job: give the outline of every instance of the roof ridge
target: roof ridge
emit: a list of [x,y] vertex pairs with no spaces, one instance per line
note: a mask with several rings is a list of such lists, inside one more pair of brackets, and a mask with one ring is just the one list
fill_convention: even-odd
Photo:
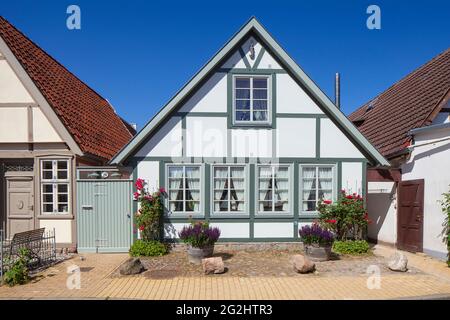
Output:
[[405,81],[411,78],[433,62],[433,61],[437,60],[443,56],[448,52],[450,52],[450,47],[449,47],[435,56],[412,71],[403,76],[402,78],[395,82],[386,89],[385,89],[377,95],[375,96],[367,102],[362,105],[350,114],[349,117],[353,116],[352,115],[368,105],[371,102],[378,99],[380,96],[391,91],[395,87]]
[[38,49],[51,59],[66,71],[69,73],[79,81],[90,90],[96,94],[99,97],[104,100],[112,107],[109,103],[106,98],[105,98],[94,89],[92,88],[66,67],[50,54],[30,38],[24,34],[21,30],[16,27],[11,23],[4,17],[0,15],[0,21],[3,20],[3,21],[14,29],[29,41]]

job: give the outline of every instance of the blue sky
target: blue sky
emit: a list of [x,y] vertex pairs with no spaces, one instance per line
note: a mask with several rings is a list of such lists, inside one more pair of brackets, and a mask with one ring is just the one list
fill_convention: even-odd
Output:
[[[311,1],[199,1],[82,1],[78,0],[66,1],[17,1],[3,1],[0,7],[0,14],[6,18],[76,75],[110,101],[118,113],[140,128],[181,88],[253,14],[329,97],[334,97],[334,73],[341,72],[342,102],[344,113],[349,113],[384,90],[410,72],[450,46],[450,2],[442,0],[412,1],[364,1],[360,0],[332,1],[319,0]],[[69,4],[79,4],[82,13],[81,30],[70,31],[66,27],[66,10]],[[381,30],[366,29],[366,7],[376,3],[381,9]]]

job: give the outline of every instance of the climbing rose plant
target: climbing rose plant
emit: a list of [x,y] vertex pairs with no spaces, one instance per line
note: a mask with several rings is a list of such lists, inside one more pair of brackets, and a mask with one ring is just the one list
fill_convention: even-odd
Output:
[[442,209],[443,214],[446,216],[443,225],[443,229],[442,234],[444,243],[447,243],[448,254],[447,257],[447,263],[450,268],[450,191],[448,192],[443,194],[443,200],[440,201]]
[[319,222],[321,226],[334,232],[337,239],[342,240],[349,239],[361,240],[363,236],[363,233],[371,222],[368,217],[368,214],[364,207],[363,197],[355,193],[351,194],[347,194],[345,190],[341,190],[337,201],[333,203],[331,200],[324,200],[318,205],[319,217]]
[[157,192],[150,193],[146,187],[146,182],[142,179],[137,179],[135,184],[136,190],[133,195],[135,201],[140,202],[140,207],[135,215],[135,221],[137,229],[140,231],[142,240],[147,241],[160,240],[162,224],[162,219],[164,211],[163,197],[164,197],[166,193],[165,189],[161,187]]

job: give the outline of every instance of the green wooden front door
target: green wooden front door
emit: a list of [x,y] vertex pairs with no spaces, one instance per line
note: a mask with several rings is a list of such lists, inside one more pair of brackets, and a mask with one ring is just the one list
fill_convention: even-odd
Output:
[[128,252],[132,241],[132,182],[128,180],[118,181],[96,180],[98,181],[77,181],[77,220],[78,252]]

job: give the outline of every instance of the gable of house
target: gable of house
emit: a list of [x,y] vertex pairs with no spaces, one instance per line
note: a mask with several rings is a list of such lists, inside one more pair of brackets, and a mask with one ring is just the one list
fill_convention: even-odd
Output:
[[[374,165],[389,165],[386,161],[367,141],[341,112],[298,66],[255,19],[251,19],[169,102],[113,159],[111,163],[125,163],[133,157],[157,156],[196,157],[266,157],[270,158],[289,157],[323,158],[330,157],[347,157],[366,158]],[[236,125],[234,117],[233,89],[235,78],[255,74],[267,78],[269,99],[271,104],[267,116],[268,122],[259,126]],[[293,139],[294,135],[301,138]]]

